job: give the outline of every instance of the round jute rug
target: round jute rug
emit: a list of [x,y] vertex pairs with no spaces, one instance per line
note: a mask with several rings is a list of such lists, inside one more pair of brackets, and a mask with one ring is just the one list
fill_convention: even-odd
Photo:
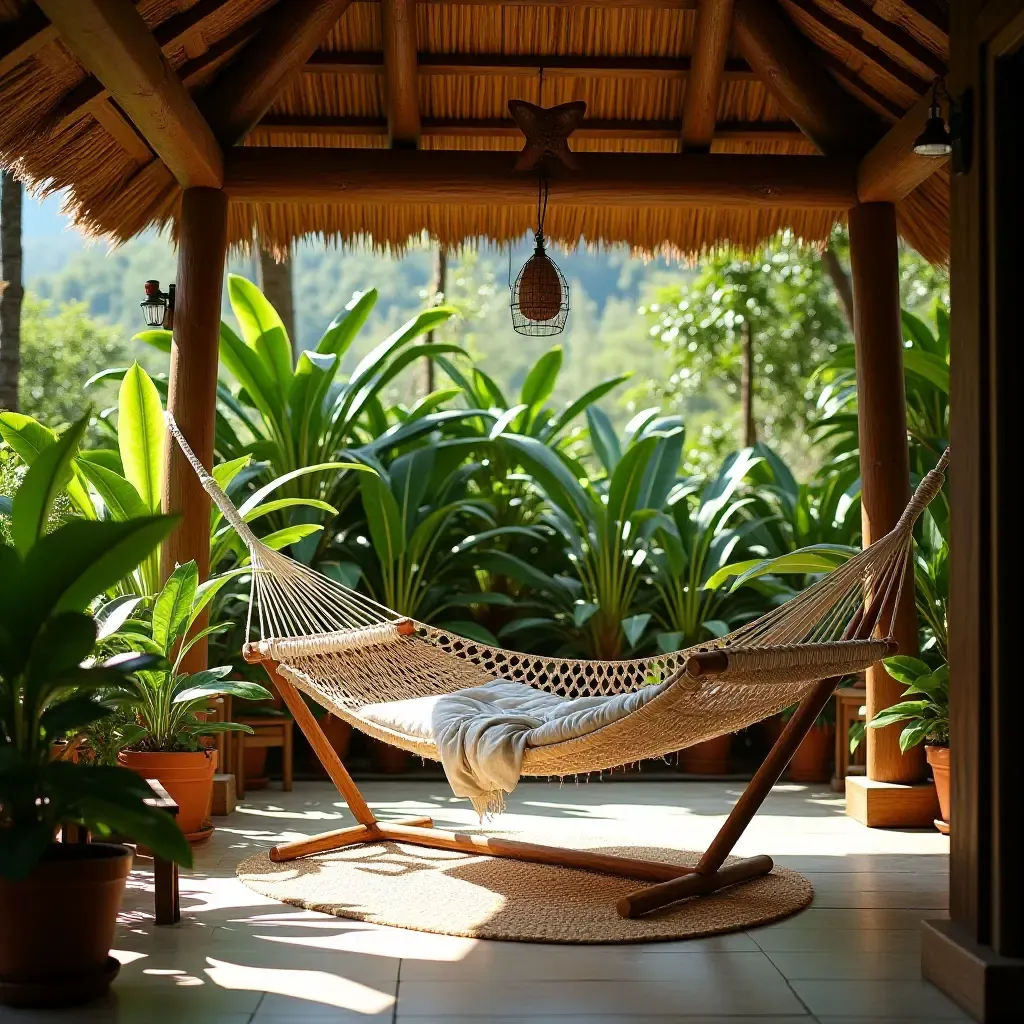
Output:
[[[616,900],[645,883],[566,868],[385,842],[358,846],[276,865],[265,852],[240,863],[236,873],[249,888],[281,902],[342,917],[429,932],[475,938],[558,943],[626,943],[691,938],[745,929],[775,921],[805,908],[813,898],[812,884],[798,873],[778,866],[768,875],[681,904],[635,921],[617,916]],[[586,848],[632,857],[695,864],[700,854],[668,848],[588,844]]]

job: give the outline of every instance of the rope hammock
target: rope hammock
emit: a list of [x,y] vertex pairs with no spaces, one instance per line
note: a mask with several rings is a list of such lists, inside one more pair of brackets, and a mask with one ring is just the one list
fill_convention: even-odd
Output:
[[522,767],[524,775],[559,776],[597,771],[671,753],[691,745],[747,727],[797,703],[821,680],[860,672],[898,649],[891,638],[901,593],[909,575],[912,587],[913,524],[942,486],[949,449],[922,482],[893,530],[788,602],[724,637],[683,650],[629,661],[594,661],[525,654],[483,644],[408,618],[262,544],[211,475],[205,470],[168,414],[168,427],[210,496],[249,549],[253,571],[249,630],[255,606],[260,640],[246,646],[249,660],[274,663],[278,674],[332,712],[368,734],[424,758],[440,759],[432,740],[371,722],[365,710],[379,704],[445,694],[499,680],[517,682],[567,698],[617,695],[646,689],[631,713],[580,736],[526,749]]

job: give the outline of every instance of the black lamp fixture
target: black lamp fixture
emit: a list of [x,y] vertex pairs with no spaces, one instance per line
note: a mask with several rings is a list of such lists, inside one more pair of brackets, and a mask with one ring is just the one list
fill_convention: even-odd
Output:
[[924,129],[914,142],[913,152],[920,156],[932,158],[945,158],[953,152],[953,138],[944,118],[939,101],[939,93],[940,87],[952,106],[952,99],[946,90],[942,78],[936,78],[933,87],[929,115]]
[[145,298],[140,304],[146,324],[152,328],[172,329],[175,298],[175,284],[169,284],[167,292],[160,291],[160,282],[152,279],[145,282]]

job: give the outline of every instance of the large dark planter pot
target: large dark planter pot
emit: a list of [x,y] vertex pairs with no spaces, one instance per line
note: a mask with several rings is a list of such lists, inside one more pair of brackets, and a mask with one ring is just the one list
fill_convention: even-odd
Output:
[[149,752],[123,751],[119,756],[120,763],[145,779],[157,779],[179,806],[177,823],[190,842],[204,842],[213,831],[208,822],[212,805],[213,779],[216,759],[212,752]]
[[376,740],[372,740],[372,760],[374,770],[382,774],[395,775],[401,775],[408,772],[412,764],[412,757],[407,751]]
[[696,744],[679,752],[679,767],[681,771],[688,774],[711,775],[724,775],[729,773],[731,765],[732,734],[727,734]]
[[132,859],[129,849],[115,844],[53,844],[27,878],[17,881],[0,878],[0,1004],[25,1007],[49,1007],[77,1005],[105,995],[120,966],[108,953],[113,943],[116,920]]
[[950,818],[950,748],[931,745],[926,745],[925,750],[927,761],[931,768],[936,788],[943,828],[936,821],[936,826],[942,831],[948,834]]
[[835,742],[835,726],[831,724],[817,724],[810,729],[797,748],[790,762],[787,775],[791,781],[806,783],[828,783],[831,778],[831,764]]

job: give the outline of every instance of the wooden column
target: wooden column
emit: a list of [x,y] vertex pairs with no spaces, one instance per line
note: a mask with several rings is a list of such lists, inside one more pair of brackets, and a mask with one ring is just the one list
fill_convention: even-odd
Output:
[[[222,289],[227,243],[227,195],[220,189],[198,187],[184,190],[179,223],[177,287],[169,386],[168,408],[196,455],[209,468],[213,462],[219,333]],[[162,547],[162,570],[165,577],[177,565],[196,559],[201,581],[209,574],[209,499],[179,448],[169,440],[166,462],[163,505],[166,512],[180,512],[183,520]],[[204,640],[191,649],[186,659],[189,672],[205,667],[207,654]]]
[[[864,546],[872,543],[894,527],[909,499],[909,469],[900,314],[897,237],[895,207],[889,203],[868,203],[852,207],[849,216],[850,247],[853,279]],[[883,783],[912,783],[924,778],[923,747],[903,756],[899,749],[900,725],[883,730],[867,730],[867,778]],[[879,665],[867,671],[867,718],[900,699],[904,690]],[[912,574],[902,592],[895,637],[903,654],[917,654],[917,627]]]

